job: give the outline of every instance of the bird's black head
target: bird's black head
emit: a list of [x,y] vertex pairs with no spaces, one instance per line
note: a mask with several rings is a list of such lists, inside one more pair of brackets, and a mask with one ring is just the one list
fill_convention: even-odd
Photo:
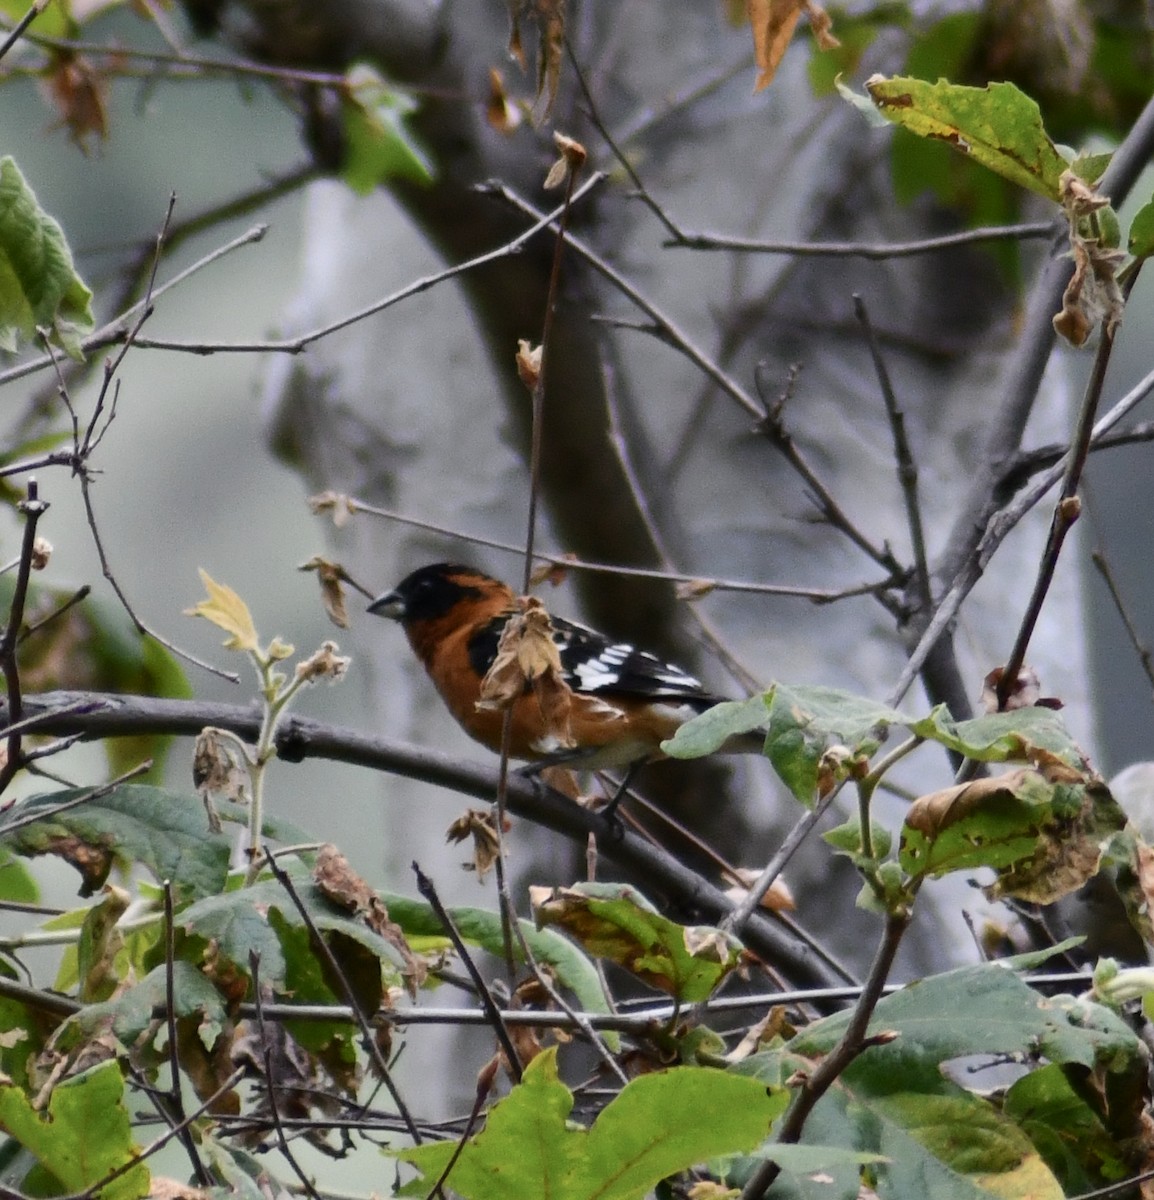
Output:
[[375,598],[368,607],[368,612],[398,620],[403,624],[413,621],[434,620],[447,614],[460,600],[480,595],[479,583],[492,582],[489,577],[469,566],[449,563],[436,563],[418,569],[401,581],[394,589]]

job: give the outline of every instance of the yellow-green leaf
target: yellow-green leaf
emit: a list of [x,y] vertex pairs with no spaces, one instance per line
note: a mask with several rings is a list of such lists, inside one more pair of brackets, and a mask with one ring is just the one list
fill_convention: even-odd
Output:
[[983,88],[965,87],[942,80],[932,83],[909,77],[885,77],[874,75],[865,86],[875,105],[888,119],[921,137],[944,142],[1015,183],[1057,201],[1060,176],[1069,166],[1044,129],[1038,104],[1010,83],[993,83]]
[[224,643],[227,648],[255,652],[259,649],[257,633],[251,614],[247,606],[237,593],[226,585],[217,584],[202,568],[199,573],[209,596],[185,614],[203,617],[227,632],[230,636]]

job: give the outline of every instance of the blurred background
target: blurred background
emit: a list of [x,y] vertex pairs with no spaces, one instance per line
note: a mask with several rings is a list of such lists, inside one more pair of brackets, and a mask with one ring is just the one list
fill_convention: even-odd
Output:
[[[259,355],[193,355],[134,349],[121,369],[117,416],[98,454],[93,496],[111,567],[142,618],[189,651],[228,668],[236,667],[214,628],[180,615],[201,597],[198,566],[245,597],[265,638],[280,634],[305,654],[327,637],[343,640],[321,611],[314,579],[296,566],[325,549],[327,530],[307,509],[304,483],[270,453],[262,430],[260,392],[266,362]],[[220,80],[114,82],[109,95],[109,138],[81,153],[30,79],[5,82],[2,153],[13,155],[44,207],[63,225],[82,274],[100,298],[111,289],[128,250],[156,236],[172,192],[177,222],[305,162],[296,118],[264,83]],[[1148,450],[1139,446],[1098,456],[1088,473],[1086,514],[1078,547],[1091,600],[1094,683],[1100,741],[1090,751],[1106,774],[1151,754],[1154,696],[1105,587],[1087,560],[1090,546],[1106,550],[1140,637],[1154,640],[1154,598],[1147,549],[1154,541]],[[259,221],[270,226],[263,241],[237,250],[162,297],[146,329],[148,336],[233,340],[273,336],[299,279],[300,193],[192,239],[160,269],[161,282]],[[308,763],[279,769],[275,783],[281,811],[349,849],[358,867],[372,874],[379,868],[382,782],[350,768]],[[56,547],[50,575],[60,587],[89,581],[108,599],[75,483],[61,471],[41,473],[41,494],[53,505],[40,530]],[[1107,405],[1151,368],[1152,317],[1139,283],[1107,382]],[[354,665],[344,685],[311,690],[300,702],[301,712],[363,728],[368,685]],[[141,22],[121,12],[101,19],[85,29],[90,39],[142,42]],[[251,679],[236,687],[191,666],[188,679],[197,695],[243,702],[251,695]],[[43,373],[6,385],[3,398],[8,414],[19,413],[48,381]],[[168,766],[172,783],[189,783],[189,747],[178,743]],[[90,405],[96,386],[89,380],[76,389],[79,409]],[[6,521],[9,559],[18,545],[16,523]],[[389,627],[379,634],[401,644],[399,632]],[[368,579],[367,586],[381,588],[393,580]],[[1149,181],[1135,195],[1150,196]]]

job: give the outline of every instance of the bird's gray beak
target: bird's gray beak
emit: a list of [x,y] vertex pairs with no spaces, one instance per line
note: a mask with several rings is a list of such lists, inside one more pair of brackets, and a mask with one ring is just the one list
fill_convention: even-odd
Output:
[[403,619],[405,615],[405,601],[397,591],[390,591],[375,598],[368,606],[367,611],[372,614],[397,620]]

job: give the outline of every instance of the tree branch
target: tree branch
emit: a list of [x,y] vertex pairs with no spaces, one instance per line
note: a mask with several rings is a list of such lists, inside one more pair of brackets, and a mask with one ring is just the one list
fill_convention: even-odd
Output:
[[[508,784],[508,810],[585,846],[589,834],[596,835],[601,854],[642,878],[677,908],[718,923],[734,908],[725,894],[661,849],[538,782],[514,774]],[[56,692],[23,696],[24,730],[56,735],[80,733],[86,740],[143,734],[195,736],[207,725],[228,729],[242,737],[255,738],[261,721],[256,707],[100,693]],[[290,714],[277,729],[277,755],[288,762],[319,758],[390,772],[440,786],[492,803],[497,791],[497,768],[469,763],[443,753]],[[743,938],[750,949],[786,973],[793,982],[805,986],[835,986],[843,981],[812,951],[766,917],[755,913],[746,926]],[[8,720],[7,706],[0,704],[0,720]]]

